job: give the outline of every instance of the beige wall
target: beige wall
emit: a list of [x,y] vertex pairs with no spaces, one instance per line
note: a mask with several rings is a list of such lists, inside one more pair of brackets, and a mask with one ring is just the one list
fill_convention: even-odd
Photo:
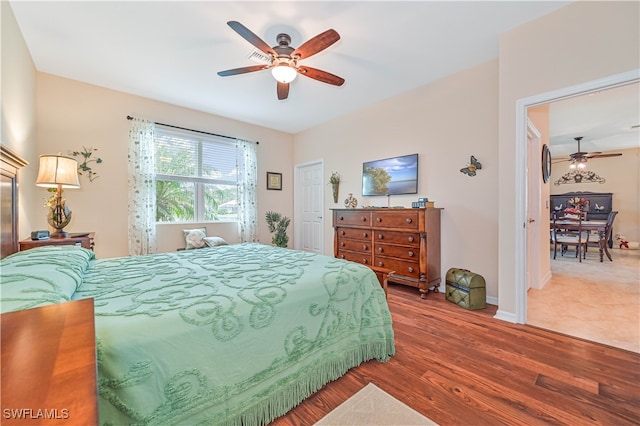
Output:
[[[35,149],[36,133],[36,70],[8,1],[0,1],[1,33],[1,122],[0,126],[1,132],[0,143],[22,157],[32,165],[37,163],[38,156]],[[19,223],[19,235],[29,235],[30,230],[35,229],[36,225],[31,220],[30,213],[37,209],[34,184],[36,177],[33,165],[20,170],[18,175]]]
[[516,140],[516,102],[521,99],[640,68],[640,41],[639,36],[640,2],[603,2],[576,2],[543,17],[523,25],[503,34],[500,39],[499,132],[499,247],[499,311],[508,316],[516,312],[517,254],[515,233],[518,228],[516,210],[520,188],[516,188],[516,143],[523,143]]
[[[129,122],[125,116],[131,115],[173,125],[258,141],[258,170],[260,241],[269,243],[271,239],[263,219],[267,210],[276,210],[291,217],[293,210],[292,135],[132,95],[38,72],[37,129],[37,154],[77,151],[83,146],[97,148],[103,163],[93,168],[100,176],[91,183],[82,175],[80,189],[65,190],[65,196],[74,216],[66,230],[73,232],[96,231],[96,253],[99,258],[128,255],[127,232],[127,156]],[[175,225],[158,225],[158,250],[162,252],[174,250],[184,245],[181,229],[195,227],[194,223]],[[220,235],[232,242],[238,241],[236,224],[223,224],[207,223],[207,235]],[[266,171],[283,172],[283,191],[266,191]],[[47,227],[44,207],[26,213],[32,217],[33,226],[43,229]],[[43,202],[47,195],[46,189],[37,188],[38,199]],[[294,233],[290,228],[290,239]]]
[[[339,207],[349,192],[353,192],[361,205],[388,205],[385,197],[361,197],[362,162],[400,155],[419,153],[419,195],[391,196],[390,205],[408,207],[419,197],[427,197],[442,209],[442,263],[443,277],[449,267],[463,267],[482,274],[487,282],[487,291],[490,298],[497,298],[497,203],[498,168],[497,149],[497,109],[498,61],[494,60],[423,87],[368,107],[296,135],[294,162],[299,164],[323,158],[327,182],[332,171],[338,171],[342,176],[339,204],[333,204],[330,186],[326,185],[324,196],[326,208]],[[484,165],[474,178],[459,172],[469,163],[470,155],[474,155]],[[332,254],[333,238],[331,223],[327,222],[324,235],[325,254]]]
[[[603,184],[595,183],[563,184],[558,186],[551,184],[551,194],[560,194],[568,192],[583,191],[613,193],[613,209],[619,212],[615,219],[614,226],[614,233],[621,233],[627,237],[629,241],[640,241],[640,148],[618,150],[610,152],[622,153],[622,157],[615,157],[592,159],[588,161],[588,170],[592,171],[606,180]],[[551,182],[554,182],[569,171],[568,163],[557,163],[552,169]]]

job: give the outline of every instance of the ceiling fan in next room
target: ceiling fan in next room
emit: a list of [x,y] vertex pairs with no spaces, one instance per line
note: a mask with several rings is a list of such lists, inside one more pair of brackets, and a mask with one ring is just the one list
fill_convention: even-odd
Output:
[[584,137],[576,137],[573,139],[577,141],[577,152],[570,154],[569,158],[563,159],[554,160],[553,163],[566,162],[570,162],[570,169],[582,169],[586,168],[586,164],[589,159],[622,156],[622,153],[617,153],[603,154],[600,152],[582,152],[580,146],[581,141]]
[[288,34],[280,33],[276,38],[279,45],[271,47],[259,37],[237,21],[230,21],[226,23],[242,37],[266,55],[264,64],[226,70],[218,72],[219,76],[228,76],[270,69],[277,82],[277,95],[279,100],[287,99],[289,91],[290,83],[299,74],[332,85],[341,86],[345,80],[328,72],[306,66],[300,65],[298,62],[322,51],[339,40],[340,36],[335,30],[330,29],[312,38],[297,48],[290,47],[291,38]]

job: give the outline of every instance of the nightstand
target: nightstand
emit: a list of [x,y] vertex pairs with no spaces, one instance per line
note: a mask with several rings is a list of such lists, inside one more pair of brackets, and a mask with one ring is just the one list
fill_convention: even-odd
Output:
[[[68,238],[53,238],[42,240],[36,240],[26,239],[18,242],[19,251],[22,251],[42,246],[57,245],[74,245],[83,247],[87,249],[94,250],[94,232],[87,233],[70,233]],[[81,235],[83,236],[76,236]]]

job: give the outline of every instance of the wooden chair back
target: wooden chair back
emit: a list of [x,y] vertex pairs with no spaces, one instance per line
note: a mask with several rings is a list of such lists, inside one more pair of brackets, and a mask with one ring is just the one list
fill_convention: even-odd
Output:
[[562,257],[569,246],[576,246],[576,257],[578,257],[580,262],[586,257],[586,251],[589,238],[588,233],[583,231],[582,227],[583,215],[579,214],[578,215],[570,213],[556,212],[553,217],[552,234],[552,238],[554,246],[554,260],[557,256],[558,247],[559,245]]

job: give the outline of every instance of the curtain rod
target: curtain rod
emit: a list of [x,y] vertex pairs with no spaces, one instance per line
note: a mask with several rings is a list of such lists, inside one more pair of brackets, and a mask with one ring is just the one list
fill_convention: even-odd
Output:
[[[229,139],[237,140],[238,138],[230,136],[203,131],[176,126],[158,122],[154,122],[154,124],[182,130],[185,130],[202,134],[210,135]],[[132,120],[135,118],[134,117],[127,115],[127,120]],[[259,141],[255,141],[256,144],[259,144]]]

